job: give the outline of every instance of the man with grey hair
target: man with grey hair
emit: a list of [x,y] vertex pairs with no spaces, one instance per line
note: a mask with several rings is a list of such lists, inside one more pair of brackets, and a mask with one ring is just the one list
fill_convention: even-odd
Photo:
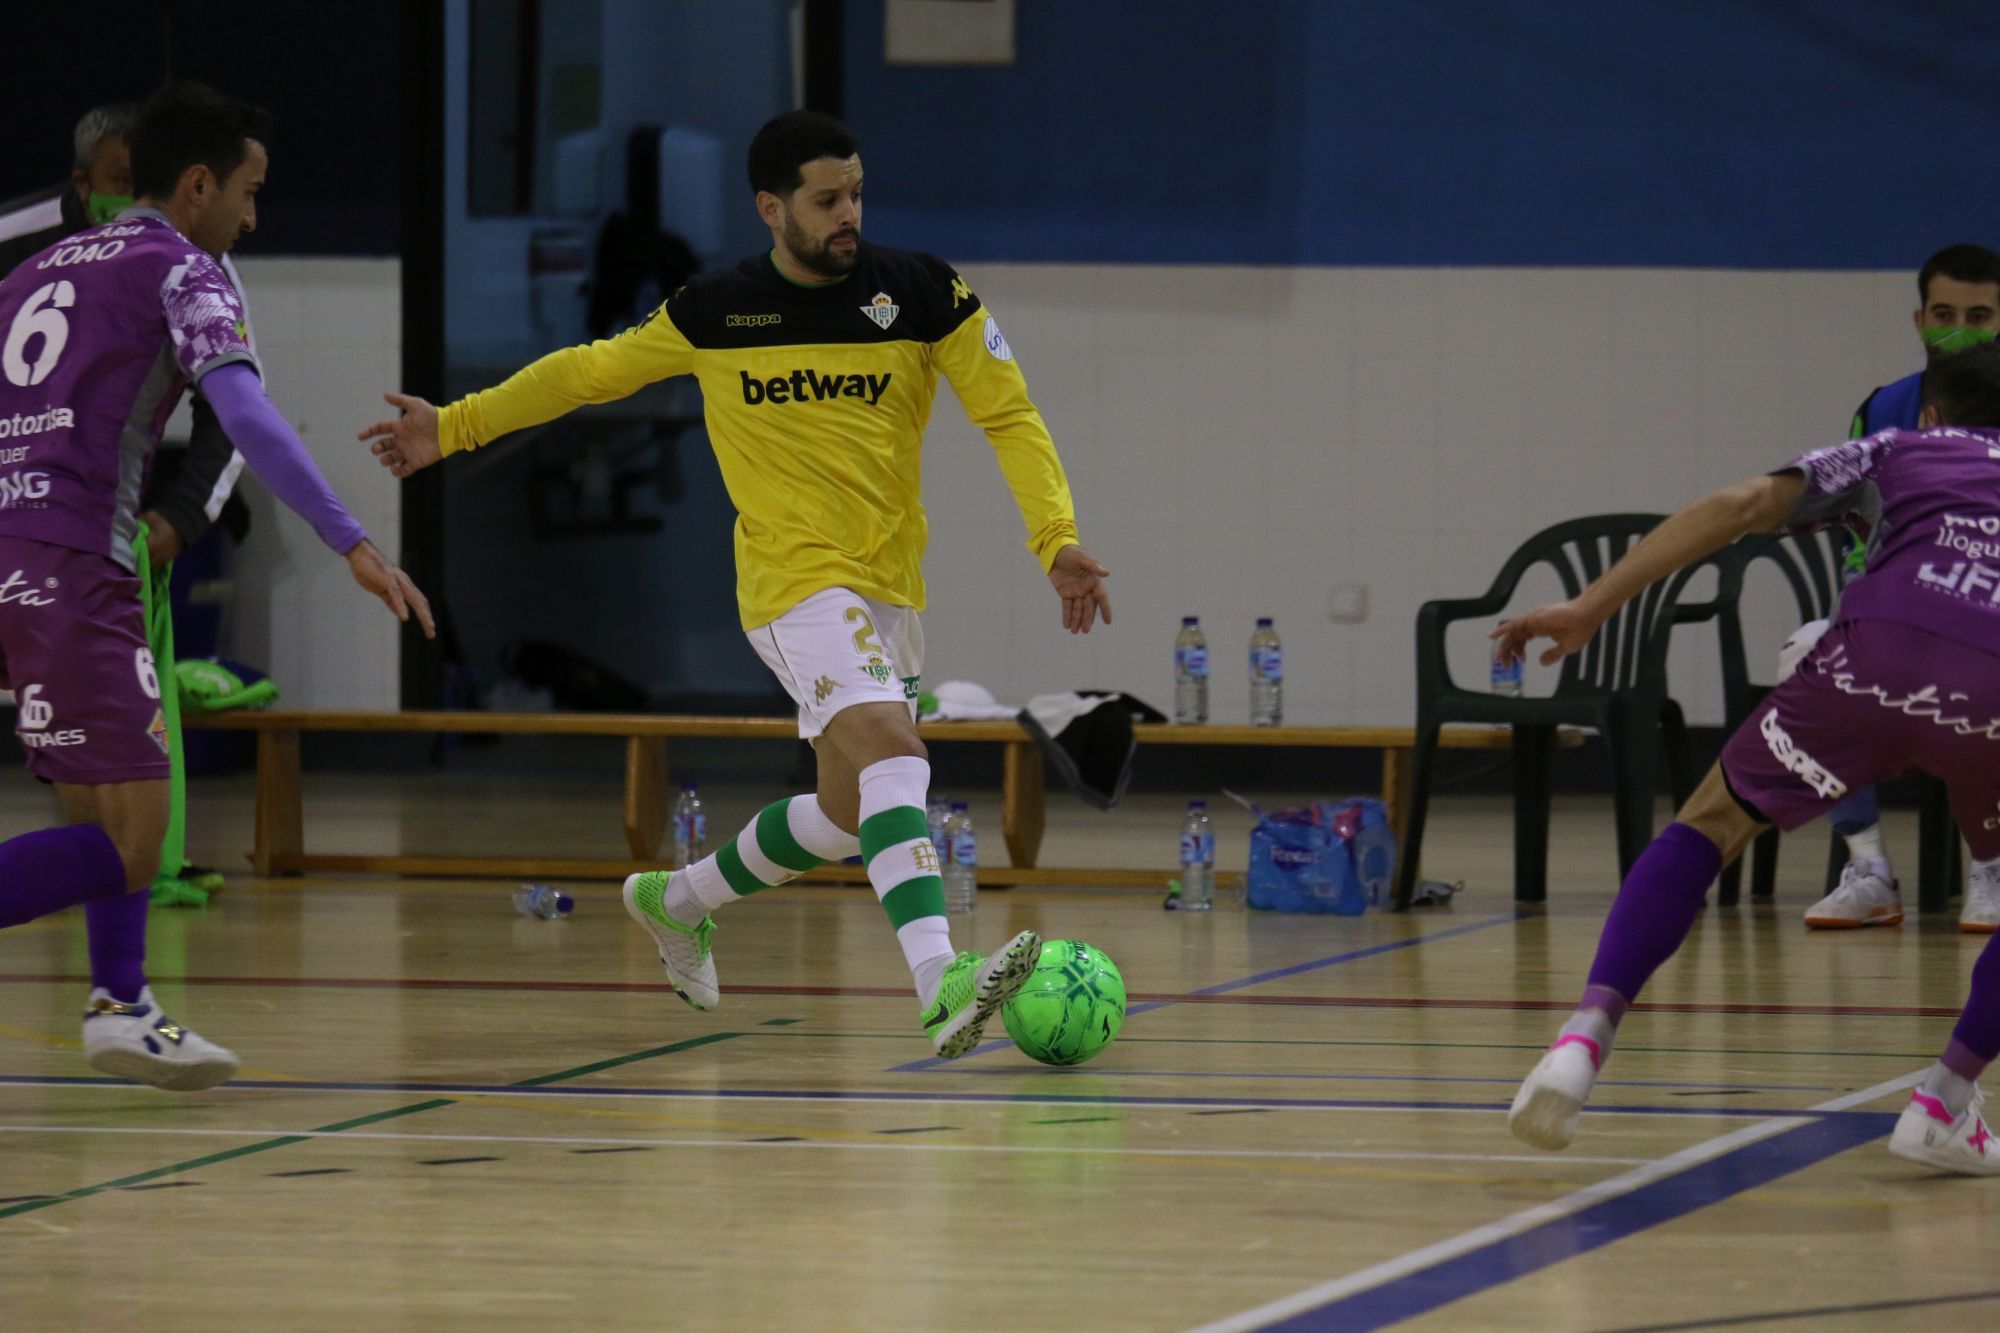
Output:
[[138,109],[133,104],[111,104],[87,110],[74,128],[72,168],[68,185],[18,201],[17,205],[0,211],[0,276],[12,270],[20,260],[85,227],[109,221],[133,202],[128,135]]
[[[201,538],[221,515],[245,464],[198,390],[192,397],[190,440],[177,468],[162,468],[148,487],[140,519],[146,582],[148,639],[159,672],[171,685],[174,658],[168,587],[173,559]],[[92,108],[79,119],[73,133],[73,164],[69,183],[26,207],[0,213],[0,278],[21,261],[75,232],[111,221],[134,203],[129,138],[139,107],[122,102]],[[173,785],[169,833],[153,895],[162,904],[199,904],[223,881],[214,871],[189,865],[185,857],[185,798],[177,708],[164,709],[172,731]],[[255,347],[240,275],[226,253],[219,262],[244,307],[244,339]]]

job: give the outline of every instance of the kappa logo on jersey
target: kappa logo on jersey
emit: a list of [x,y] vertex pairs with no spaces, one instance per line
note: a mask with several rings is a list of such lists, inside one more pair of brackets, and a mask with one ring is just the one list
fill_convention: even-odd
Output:
[[862,399],[872,406],[878,404],[893,378],[893,372],[880,374],[822,374],[814,370],[797,369],[787,373],[760,379],[739,371],[745,405],[776,404],[849,398]]
[[750,328],[774,326],[782,322],[782,316],[775,313],[763,314],[727,314],[724,319],[724,327],[746,327]]
[[17,736],[26,748],[61,748],[88,743],[84,729],[51,729],[54,718],[53,705],[40,697],[44,686],[30,683],[21,689],[18,696]]
[[962,302],[975,299],[968,283],[961,277],[955,275],[952,280],[951,289],[954,311]]
[[900,312],[900,306],[885,292],[878,292],[869,305],[859,307],[862,313],[870,318],[885,331],[892,325]]
[[1848,789],[1844,783],[1798,746],[1778,722],[1775,707],[1764,716],[1760,729],[1770,753],[1789,771],[1799,777],[1822,798],[1835,799],[1845,794]]

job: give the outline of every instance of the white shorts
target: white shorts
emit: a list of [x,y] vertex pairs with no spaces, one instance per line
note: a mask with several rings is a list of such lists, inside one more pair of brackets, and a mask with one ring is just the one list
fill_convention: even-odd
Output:
[[811,595],[773,622],[746,632],[752,646],[798,705],[800,738],[810,740],[819,736],[837,713],[856,704],[885,702],[906,703],[914,720],[924,652],[924,640],[919,616],[912,608],[887,605],[840,586]]

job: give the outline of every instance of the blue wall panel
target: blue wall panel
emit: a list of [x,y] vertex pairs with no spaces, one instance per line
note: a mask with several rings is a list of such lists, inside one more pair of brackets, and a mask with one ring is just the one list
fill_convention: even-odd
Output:
[[1019,0],[1017,64],[1003,68],[887,67],[879,3],[848,5],[846,115],[862,136],[870,177],[870,235],[968,260],[1403,265],[1630,265],[1864,268],[1911,268],[1938,245],[1967,238],[2000,245],[1993,219],[2000,199],[2000,10],[1959,0],[1665,0],[1567,4],[1426,0],[1391,6],[1285,0],[1218,5],[1180,0]]

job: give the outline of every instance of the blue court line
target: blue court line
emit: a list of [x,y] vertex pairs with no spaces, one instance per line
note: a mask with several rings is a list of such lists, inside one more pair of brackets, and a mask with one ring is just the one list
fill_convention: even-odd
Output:
[[[1518,921],[1525,914],[1511,911],[1498,916],[1268,971],[1192,991],[1190,995],[1201,996],[1224,994],[1280,978],[1360,960],[1458,935]],[[958,1062],[931,1057],[891,1068],[888,1073],[922,1072]],[[1129,1006],[1126,1018],[1182,1002],[1177,1000],[1156,1000]],[[994,1040],[981,1043],[959,1060],[1011,1047],[1011,1040]]]
[[[1190,1079],[1295,1080],[1465,1084],[1498,1084],[1518,1088],[1521,1076],[1430,1076],[1393,1073],[1327,1073],[1142,1070],[1116,1068],[987,1067],[955,1071],[971,1075],[995,1077],[1150,1077]],[[1839,1092],[1843,1089],[1828,1085],[1782,1085],[1702,1081],[1598,1080],[1592,1085],[1597,1088],[1618,1087],[1683,1089],[1704,1091]]]
[[[598,1097],[697,1100],[741,1100],[1089,1105],[1149,1107],[1255,1106],[1273,1108],[1499,1113],[1507,1111],[1511,1103],[1431,1100],[1309,1099],[1144,1095],[1097,1093],[1014,1093],[772,1089],[689,1089],[681,1088],[428,1082],[377,1082],[235,1079],[220,1087],[235,1090],[503,1094],[510,1097]],[[1591,1114],[1754,1119],[1801,1115],[1830,1118],[1872,1113],[1696,1106],[1592,1106]],[[138,1084],[109,1077],[0,1075],[0,1086],[139,1088]]]
[[1823,1113],[1817,1120],[1743,1147],[1676,1174],[1513,1236],[1264,1327],[1296,1333],[1360,1333],[1408,1320],[1729,1199],[1889,1134],[1898,1118],[1894,1112]]

